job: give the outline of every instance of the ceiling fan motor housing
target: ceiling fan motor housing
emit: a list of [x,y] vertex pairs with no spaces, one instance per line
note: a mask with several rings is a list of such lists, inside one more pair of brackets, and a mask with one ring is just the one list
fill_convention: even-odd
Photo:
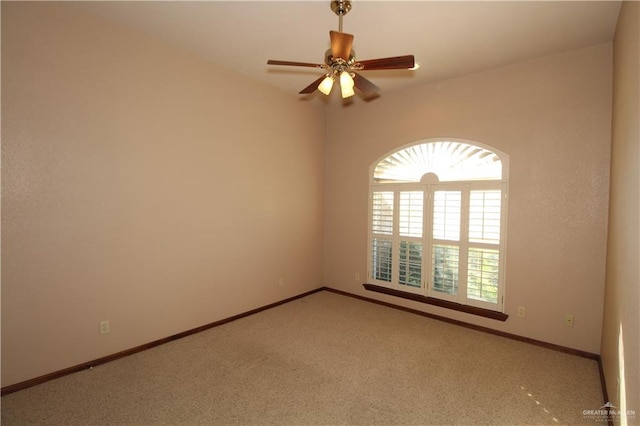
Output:
[[[332,49],[328,49],[325,53],[325,62],[328,66],[332,68],[336,65],[337,65],[334,57],[333,56]],[[348,61],[346,61],[347,64],[351,64],[355,63],[355,50],[352,49],[350,53]]]

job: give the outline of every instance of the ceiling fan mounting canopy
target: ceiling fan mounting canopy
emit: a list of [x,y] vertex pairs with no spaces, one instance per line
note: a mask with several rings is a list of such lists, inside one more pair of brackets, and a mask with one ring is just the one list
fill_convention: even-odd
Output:
[[352,6],[351,1],[349,0],[333,0],[331,3],[331,9],[336,15],[341,16],[345,15],[351,10]]
[[274,65],[313,67],[325,70],[325,74],[298,93],[307,94],[313,93],[316,89],[325,95],[329,94],[335,81],[339,80],[343,99],[355,95],[354,87],[358,89],[366,98],[376,94],[380,90],[377,86],[355,71],[402,69],[412,69],[415,65],[414,55],[408,55],[360,61],[356,60],[355,52],[352,48],[354,35],[342,32],[342,17],[351,10],[351,0],[332,0],[331,9],[339,18],[339,31],[330,31],[331,48],[325,54],[325,62],[321,64],[274,60],[268,60],[267,64]]

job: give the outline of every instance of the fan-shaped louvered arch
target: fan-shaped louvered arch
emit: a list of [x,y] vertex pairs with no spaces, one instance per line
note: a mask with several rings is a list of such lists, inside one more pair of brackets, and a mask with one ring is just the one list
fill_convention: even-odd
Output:
[[373,178],[375,182],[420,182],[425,175],[429,173],[435,174],[439,181],[502,180],[503,170],[503,165],[500,157],[497,153],[478,145],[474,145],[472,141],[438,140],[436,141],[428,141],[403,148],[387,156],[376,164],[373,171]]

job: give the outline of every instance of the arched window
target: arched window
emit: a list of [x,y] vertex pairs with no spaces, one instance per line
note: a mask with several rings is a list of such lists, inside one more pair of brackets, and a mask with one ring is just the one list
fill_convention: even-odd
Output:
[[508,174],[508,155],[474,141],[440,139],[424,141],[405,147],[386,155],[371,166],[370,195],[368,273],[368,283],[399,291],[459,304],[503,312],[506,205]]

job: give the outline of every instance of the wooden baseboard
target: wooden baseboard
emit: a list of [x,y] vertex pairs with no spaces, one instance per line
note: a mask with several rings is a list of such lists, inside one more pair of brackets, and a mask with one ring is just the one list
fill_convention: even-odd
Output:
[[600,355],[576,349],[550,343],[518,335],[504,332],[497,330],[453,319],[390,303],[334,289],[324,286],[324,290],[347,296],[396,309],[453,324],[472,329],[531,344],[591,359],[597,360]]
[[[603,401],[606,403],[610,402],[607,389],[606,382],[603,365],[602,360],[600,355],[598,355],[597,359],[599,372],[603,395]],[[614,422],[612,417],[609,413],[607,417],[607,422],[608,426],[614,426]]]
[[[603,402],[609,402],[604,371],[600,355],[576,349],[550,343],[526,337],[500,331],[440,316],[378,300],[335,289],[328,287],[323,287],[324,290],[365,301],[400,310],[449,323],[515,340],[574,355],[590,359],[597,361],[603,395]],[[608,419],[609,426],[613,426],[612,420]]]
[[81,371],[137,353],[169,342],[213,328],[269,309],[309,295],[323,290],[323,288],[319,288],[286,299],[239,314],[195,328],[138,346],[96,359],[21,382],[1,388],[0,395],[3,396],[74,373]]
[[[187,336],[237,320],[321,291],[327,291],[392,308],[484,332],[512,339],[558,351],[596,360],[598,364],[599,369],[604,401],[609,402],[607,391],[604,372],[600,355],[537,340],[467,323],[401,306],[327,287],[322,287],[317,289],[239,314],[167,337],[113,354],[21,382],[1,388],[1,396],[12,393],[74,373],[81,371],[137,353]],[[609,419],[609,425],[613,424]]]

